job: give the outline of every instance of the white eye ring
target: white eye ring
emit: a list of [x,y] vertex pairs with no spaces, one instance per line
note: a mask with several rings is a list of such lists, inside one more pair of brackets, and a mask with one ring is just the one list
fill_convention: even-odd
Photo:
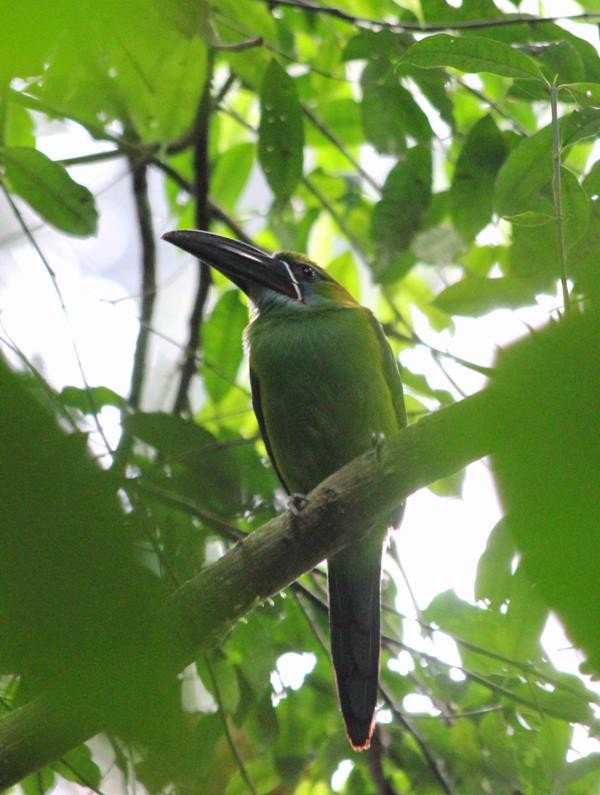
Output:
[[315,270],[309,265],[303,265],[302,267],[302,271],[303,275],[307,278],[312,278],[315,274]]

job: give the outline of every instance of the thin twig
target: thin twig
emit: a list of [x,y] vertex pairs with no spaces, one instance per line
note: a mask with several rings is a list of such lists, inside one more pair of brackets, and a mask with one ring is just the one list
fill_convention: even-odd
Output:
[[133,480],[127,480],[127,488],[154,498],[167,505],[184,512],[189,516],[199,519],[207,527],[227,539],[234,542],[238,541],[248,535],[238,528],[228,523],[206,510],[195,501],[150,483]]
[[367,264],[369,263],[369,258],[362,244],[354,234],[342,216],[333,206],[320,190],[316,186],[310,178],[306,176],[302,178],[302,182],[309,192],[316,198],[323,208],[330,216],[360,258]]
[[372,176],[361,166],[359,162],[348,150],[345,144],[334,134],[332,130],[328,127],[319,119],[315,115],[304,102],[301,106],[304,114],[315,127],[320,131],[323,136],[329,140],[348,161],[356,171],[373,189],[377,194],[381,194],[382,188]]
[[[426,33],[442,32],[449,29],[462,30],[511,26],[520,24],[533,25],[563,21],[594,22],[600,18],[600,14],[591,12],[572,15],[562,15],[542,17],[534,17],[526,15],[508,15],[504,17],[463,21],[459,20],[442,23],[424,24],[417,22],[391,22],[358,16],[336,7],[319,5],[307,0],[268,0],[270,6],[282,6],[291,7],[303,11],[331,16],[353,25],[378,29],[383,28],[394,31],[412,31]],[[255,0],[262,3],[267,0]]]
[[510,122],[512,126],[519,135],[526,137],[528,133],[513,116],[496,102],[487,96],[481,91],[474,87],[468,84],[465,80],[460,78],[455,75],[454,78],[461,87],[487,105],[492,109],[500,116]]
[[140,406],[147,361],[146,362],[149,339],[149,327],[151,327],[156,296],[156,248],[151,209],[148,195],[147,166],[145,162],[140,163],[130,158],[130,165],[132,177],[132,183],[141,247],[142,278],[141,283],[141,316],[133,363],[129,401],[133,409],[137,410]]
[[367,753],[367,764],[377,795],[398,795],[397,790],[393,787],[391,782],[385,774],[384,767],[384,760],[386,756],[386,750],[383,745],[381,739],[381,732],[377,726],[372,739],[371,745]]

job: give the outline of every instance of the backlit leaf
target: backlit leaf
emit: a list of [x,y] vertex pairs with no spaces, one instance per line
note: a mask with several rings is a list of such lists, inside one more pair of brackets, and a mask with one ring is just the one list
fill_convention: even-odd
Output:
[[258,154],[260,163],[266,178],[277,199],[283,201],[289,198],[302,177],[304,135],[302,114],[294,81],[274,58],[265,73],[261,89],[260,102],[261,116],[259,130]]
[[96,229],[98,216],[93,196],[88,189],[73,180],[63,166],[51,160],[41,152],[29,147],[7,147],[0,153],[6,168],[6,174],[12,190],[28,203],[44,220],[56,227],[73,235],[82,236],[94,235]]

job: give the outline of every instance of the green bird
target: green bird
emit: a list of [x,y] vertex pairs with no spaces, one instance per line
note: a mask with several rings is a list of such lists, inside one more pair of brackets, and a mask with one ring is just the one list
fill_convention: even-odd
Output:
[[[220,271],[247,295],[251,304],[251,319],[246,331],[253,406],[268,454],[280,480],[290,495],[307,493],[350,460],[373,447],[381,437],[393,435],[407,424],[402,388],[396,360],[377,320],[368,309],[360,305],[331,275],[301,254],[284,251],[270,255],[252,246],[204,231],[185,230],[168,232],[162,237]],[[329,610],[332,659],[341,709],[349,739],[355,751],[370,747],[378,692],[380,641],[380,593],[382,553],[387,530],[384,526],[332,556],[328,561]],[[399,524],[402,509],[388,523]]]

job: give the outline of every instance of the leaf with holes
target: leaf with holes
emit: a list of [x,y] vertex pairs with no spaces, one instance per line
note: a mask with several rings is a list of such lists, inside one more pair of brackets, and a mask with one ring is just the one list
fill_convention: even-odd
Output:
[[258,152],[260,164],[267,180],[277,199],[281,201],[287,200],[296,187],[302,175],[304,135],[302,115],[294,81],[276,61],[272,60],[266,71],[262,85],[260,99],[261,118],[259,128],[259,137]]

